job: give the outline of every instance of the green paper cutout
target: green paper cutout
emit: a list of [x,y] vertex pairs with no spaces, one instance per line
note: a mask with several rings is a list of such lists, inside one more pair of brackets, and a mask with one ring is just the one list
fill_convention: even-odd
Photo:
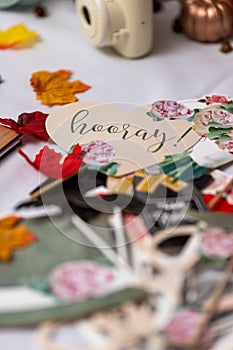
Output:
[[[14,260],[8,264],[0,264],[0,273],[1,277],[0,282],[0,286],[9,285],[20,285],[22,280],[26,281],[35,280],[42,280],[47,278],[47,274],[52,268],[61,263],[71,260],[86,259],[94,260],[101,254],[95,249],[88,246],[88,241],[83,239],[71,223],[68,216],[61,216],[63,217],[54,219],[54,224],[47,218],[34,219],[30,220],[25,220],[24,223],[28,228],[37,237],[37,241],[26,250],[19,250],[14,252]],[[66,232],[72,233],[73,232],[80,237],[81,244],[75,242],[65,236]],[[55,225],[59,227],[62,232],[57,229]]]
[[209,122],[208,125],[210,127],[212,127],[220,129],[232,130],[232,126],[231,125],[227,125],[215,122]]
[[[67,261],[87,259],[96,261],[111,266],[111,265],[96,247],[89,246],[90,242],[73,226],[68,215],[64,215],[59,218],[53,218],[54,222],[47,218],[24,220],[24,224],[34,233],[37,238],[37,242],[28,248],[27,252],[16,251],[14,260],[8,264],[0,264],[0,273],[1,275],[0,286],[16,287],[21,285],[31,287],[48,295],[50,291],[48,277],[51,270],[56,266]],[[146,297],[146,293],[138,288],[125,287],[123,290],[116,291],[103,297],[99,297],[77,302],[63,302],[58,300],[57,306],[45,307],[22,311],[0,312],[0,326],[25,326],[34,325],[45,320],[60,321],[69,320],[87,315],[94,311],[115,306],[126,300],[140,300]],[[111,244],[111,237],[110,232],[106,227],[103,231],[104,214],[99,217],[93,218],[90,223],[107,243]],[[71,238],[67,238],[64,233],[68,233]]]
[[196,108],[192,111],[194,111],[194,114],[190,117],[186,119],[188,122],[192,122],[194,119],[196,114],[200,112],[202,110],[198,108]]
[[97,170],[102,173],[108,176],[115,176],[117,174],[117,170],[120,165],[121,164],[116,162],[112,162],[108,164],[100,167],[98,166],[92,165],[88,166],[88,169],[93,170]]
[[230,104],[224,104],[220,105],[220,108],[225,110],[230,113],[233,113],[233,103],[228,103]]
[[228,135],[227,134],[233,130],[233,128],[231,125],[227,125],[215,122],[209,122],[208,125],[209,126],[208,130],[209,132],[207,136],[210,140],[221,141],[227,141],[231,140],[231,137]]
[[224,267],[226,264],[228,260],[229,259],[219,258],[214,258],[205,254],[201,251],[200,254],[200,259],[201,261],[209,263],[209,262],[218,267]]
[[164,160],[160,165],[164,173],[170,177],[173,177],[172,182],[174,182],[178,180],[188,181],[194,178],[195,179],[200,177],[206,173],[210,171],[210,169],[209,168],[200,166],[192,159],[188,153],[184,153],[182,154],[166,155]]
[[151,118],[154,120],[152,121],[161,121],[165,119],[161,118],[160,118],[156,116],[151,112],[147,112],[146,114]]
[[3,327],[21,326],[22,327],[30,326],[34,326],[44,321],[67,321],[76,320],[82,317],[84,317],[99,310],[107,309],[118,306],[118,305],[127,300],[131,300],[140,301],[146,298],[146,294],[143,290],[130,288],[125,289],[125,290],[117,292],[102,298],[102,297],[86,300],[82,302],[72,303],[68,304],[62,303],[56,307],[47,308],[36,310],[22,312],[0,313],[0,326]]

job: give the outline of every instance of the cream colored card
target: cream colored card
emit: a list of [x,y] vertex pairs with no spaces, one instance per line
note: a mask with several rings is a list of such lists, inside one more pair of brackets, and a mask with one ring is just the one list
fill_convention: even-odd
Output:
[[78,143],[82,145],[87,144],[95,140],[101,140],[111,145],[115,150],[115,155],[113,161],[119,163],[119,165],[116,176],[121,176],[162,161],[167,154],[172,154],[181,153],[191,148],[198,142],[200,138],[192,129],[192,123],[185,120],[165,120],[155,121],[146,114],[150,111],[151,106],[142,106],[135,108],[128,104],[118,106],[113,104],[109,104],[96,102],[78,102],[63,106],[52,112],[47,119],[46,126],[48,133],[53,141],[67,152],[73,145]]

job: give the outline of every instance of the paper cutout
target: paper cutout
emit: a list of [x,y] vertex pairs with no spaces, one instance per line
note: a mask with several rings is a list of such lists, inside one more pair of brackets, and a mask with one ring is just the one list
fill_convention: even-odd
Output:
[[212,211],[216,211],[229,213],[233,213],[233,189],[232,176],[222,171],[215,169],[210,174],[212,178],[211,183],[202,190],[202,195],[204,200]]
[[64,70],[62,69],[54,72],[44,71],[39,71],[32,74],[30,81],[31,85],[36,93],[36,99],[41,100],[43,104],[50,106],[57,105],[62,105],[77,101],[78,99],[74,94],[84,92],[91,88],[90,86],[83,83],[79,80],[76,80],[72,82],[68,81],[72,73],[70,70]]
[[217,103],[225,104],[233,102],[228,98],[228,97],[224,95],[219,95],[215,94],[210,96],[205,96],[205,98],[202,98],[197,101],[199,102],[206,103],[208,106],[208,104]]
[[42,346],[46,350],[54,349],[55,350],[72,350],[65,339],[57,339],[62,332],[63,327],[69,328],[69,331],[75,331],[74,336],[77,341],[74,346],[76,350],[105,350],[116,350],[125,349],[129,350],[154,349],[166,350],[159,345],[164,344],[158,340],[158,336],[154,332],[154,315],[148,302],[138,304],[131,301],[127,301],[118,306],[108,310],[102,310],[97,313],[89,315],[89,318],[82,319],[74,324],[67,324],[65,325],[53,322],[45,322],[41,324],[38,330],[38,337]]
[[113,161],[119,163],[116,176],[121,176],[132,172],[140,168],[144,168],[153,164],[158,163],[163,160],[165,154],[182,153],[188,149],[192,148],[200,139],[198,135],[192,131],[192,124],[185,120],[164,120],[157,122],[147,116],[150,106],[139,107],[127,113],[123,110],[115,105],[90,102],[80,102],[61,107],[50,114],[46,122],[46,127],[48,132],[51,137],[59,146],[68,151],[73,144],[79,143],[82,145],[90,142],[94,140],[101,140],[110,144],[116,151]]
[[23,113],[18,116],[18,120],[16,123],[14,120],[6,118],[0,118],[0,123],[10,128],[20,134],[24,134],[34,136],[40,139],[47,141],[49,140],[49,136],[47,133],[45,126],[45,122],[47,118],[48,114],[43,113],[39,111],[34,111],[36,112],[28,113]]
[[[211,262],[201,261],[199,251],[204,229],[208,229],[207,223],[202,221],[195,225],[179,226],[172,232],[160,231],[154,236],[146,234],[142,226],[136,234],[138,239],[134,241],[133,267],[132,274],[135,273],[139,278],[138,285],[149,293],[149,298],[136,307],[132,304],[127,306],[121,305],[116,309],[99,312],[91,315],[88,319],[83,319],[75,324],[77,328],[85,323],[85,329],[94,325],[104,334],[105,338],[101,344],[101,349],[108,349],[119,350],[125,347],[140,349],[149,346],[157,349],[166,350],[174,345],[200,349],[205,345],[212,348],[224,329],[223,335],[227,334],[227,327],[231,333],[232,323],[232,317],[228,317],[226,326],[220,313],[225,301],[225,310],[232,312],[233,307],[231,290],[232,280],[232,261],[225,261],[222,269],[217,268],[213,279]],[[46,349],[52,347],[59,348],[60,343],[54,344],[51,335],[48,324],[46,335],[49,335]],[[195,272],[193,283],[187,280],[191,271]],[[200,263],[205,266],[204,274],[200,276],[203,271],[196,265]],[[100,344],[92,343],[89,348],[97,349]],[[191,300],[198,295],[197,303],[193,304]],[[219,323],[218,327],[212,327],[220,320],[224,322]],[[51,328],[56,331],[56,325],[50,324]],[[188,297],[189,305],[183,305]],[[208,285],[206,285],[207,274],[210,270],[208,277]],[[186,239],[185,243],[181,243],[181,238]],[[226,306],[226,300],[228,300],[228,310]],[[204,287],[204,300],[202,284]],[[210,287],[212,292],[207,292]],[[173,241],[169,246],[169,240]],[[44,331],[47,325],[43,325]],[[180,248],[178,253],[176,247]],[[139,319],[143,321],[140,325]],[[223,293],[226,287],[226,293]],[[87,340],[87,349],[89,342]]]
[[[163,346],[158,348],[167,349],[170,347],[164,331],[169,323],[177,316],[177,312],[182,307],[183,297],[184,280],[192,268],[197,272],[201,272],[196,266],[200,258],[199,250],[204,227],[205,229],[207,224],[203,222],[197,224],[177,227],[176,232],[171,232],[161,231],[153,236],[145,234],[144,227],[140,228],[143,238],[139,240],[140,232],[135,233],[138,238],[134,243],[135,250],[133,255],[134,259],[134,271],[139,277],[139,287],[149,292],[150,297],[146,302],[141,305],[142,311],[140,320],[145,320],[142,327],[139,321],[138,323],[137,313],[133,312],[120,312],[118,317],[114,317],[114,322],[110,323],[111,317],[111,311],[102,312],[101,324],[103,328],[109,331],[108,335],[113,337],[117,342],[110,342],[113,346],[113,350],[119,350],[130,341],[132,346],[143,336],[147,338],[153,336],[156,340],[163,339]],[[187,336],[194,334],[195,327],[199,327],[203,324],[196,321],[195,317],[189,321],[193,324],[193,330],[181,321],[177,326],[180,330],[179,334],[183,334],[183,340],[187,340]],[[54,244],[54,237],[58,239],[63,236],[56,233],[53,238],[50,237],[52,232],[46,230],[42,220],[38,220],[37,223],[41,237],[45,238],[43,245],[47,240],[52,239],[48,247],[55,249]],[[224,279],[224,284],[231,283],[232,272],[227,280],[224,278],[226,272],[218,270],[217,278],[217,284],[215,280],[213,285],[217,285]],[[198,304],[197,307],[202,307],[204,319],[204,329],[208,329],[209,318],[206,322],[208,312],[205,299],[204,305]],[[181,250],[177,255],[176,251],[177,247],[182,237],[190,236],[182,246]],[[58,320],[58,314],[53,313],[56,306],[51,308],[48,312],[47,317]],[[162,245],[166,241],[172,238],[174,243],[169,246]],[[98,323],[100,313],[90,316],[89,320],[95,318]],[[66,308],[69,304],[62,305],[64,312],[63,322],[66,316],[67,318]],[[82,255],[84,247],[77,245],[77,249],[80,248],[78,257]],[[73,257],[75,260],[76,248],[70,242],[70,248],[74,247],[73,250]],[[109,343],[107,344],[103,344],[102,349],[109,349]],[[44,277],[44,272],[40,270],[40,276]],[[172,250],[170,255],[163,246],[167,247],[167,251]],[[212,299],[212,294],[208,293],[208,298]],[[88,314],[96,309],[90,308]],[[218,313],[215,309],[217,318],[221,317]],[[22,323],[22,313],[18,316],[21,320]],[[202,348],[198,341],[197,348]],[[83,310],[83,305],[79,304],[80,309]],[[55,253],[52,259],[58,258]],[[74,303],[69,309],[76,307]],[[67,249],[66,254],[70,254],[69,249]],[[102,303],[100,308],[104,308],[104,303]],[[112,299],[115,306],[116,299]],[[142,309],[150,311],[144,313]],[[207,272],[209,267],[209,263],[207,263]],[[44,232],[50,233],[44,236]],[[195,283],[200,282],[196,278]],[[202,282],[206,285],[206,279]],[[188,293],[189,297],[194,294]],[[34,312],[34,323],[36,318]],[[28,312],[29,317],[32,313]],[[127,317],[131,314],[132,318]],[[232,325],[232,319],[229,324]],[[60,259],[64,258],[59,255]],[[132,323],[128,321],[132,319]],[[182,323],[184,327],[181,329]],[[115,327],[119,324],[119,328]],[[190,286],[185,285],[185,288]],[[119,317],[126,315],[126,317]],[[212,320],[210,326],[212,326]]]
[[33,38],[34,40],[37,36],[37,32],[35,31],[28,30],[26,26],[22,23],[15,25],[8,28],[7,30],[3,31],[0,30],[0,49],[16,48],[21,47],[19,46],[24,47],[31,43]]
[[217,193],[225,190],[229,183],[232,179],[232,176],[221,170],[217,169],[210,171],[211,178],[212,178],[210,183],[203,189],[202,193],[205,194],[211,194],[215,195]]
[[59,299],[69,301],[75,301],[82,300],[104,294],[110,290],[111,290],[113,285],[119,277],[116,269],[98,264],[98,263],[86,260],[80,260],[78,261],[72,261],[61,264],[54,268],[49,275],[49,279],[51,286],[52,291]]
[[[211,206],[210,210],[214,212],[231,213],[233,213],[233,185],[231,190],[227,195],[225,199],[224,195],[220,197],[218,201],[212,206]],[[207,205],[208,206],[209,206],[209,202],[210,204],[216,197],[216,195],[208,194],[203,194],[203,199]]]
[[178,180],[188,181],[192,179],[195,179],[200,177],[209,171],[210,169],[206,167],[202,167],[197,164],[191,157],[188,153],[183,153],[185,154],[176,154],[165,156],[165,158],[160,164],[163,171],[166,174],[172,178],[172,182],[174,182]]
[[72,150],[72,152],[66,156],[63,162],[61,162],[62,154],[55,151],[47,146],[44,146],[40,151],[35,157],[34,161],[31,161],[29,157],[20,149],[18,151],[28,162],[30,164],[36,169],[43,173],[47,176],[53,179],[64,178],[70,175],[75,172],[80,168],[83,158],[80,145],[76,145]]
[[170,119],[170,120],[177,119],[186,120],[190,118],[194,115],[194,110],[188,108],[184,105],[176,101],[166,100],[160,100],[162,101],[157,101],[152,104],[152,108],[150,112],[148,113],[152,113],[149,116],[156,119],[153,120],[159,121],[157,120]]
[[[175,313],[165,329],[165,333],[168,337],[171,342],[176,345],[187,346],[191,344],[195,339],[204,321],[204,314],[196,310],[190,309],[185,309],[179,311]],[[213,333],[209,328],[205,333],[202,339],[202,346],[207,345],[206,343],[210,342],[213,337]]]
[[220,105],[214,104],[210,106],[199,111],[195,116],[194,121],[194,125],[193,129],[200,135],[207,137],[215,142],[220,149],[227,150],[231,153],[233,153],[233,109],[232,105]]
[[233,232],[225,233],[222,229],[216,228],[211,228],[202,233],[201,244],[201,251],[203,254],[215,259],[226,259],[232,256],[233,256]]
[[22,248],[28,245],[33,243],[36,239],[34,235],[23,225],[19,225],[21,218],[13,216],[10,216],[0,220],[0,261],[7,262],[12,256],[12,252],[16,249]]
[[82,150],[85,154],[83,159],[86,164],[91,165],[95,165],[100,167],[111,163],[113,158],[115,154],[115,149],[109,144],[105,142],[98,140],[99,141],[94,141],[87,144],[83,145]]

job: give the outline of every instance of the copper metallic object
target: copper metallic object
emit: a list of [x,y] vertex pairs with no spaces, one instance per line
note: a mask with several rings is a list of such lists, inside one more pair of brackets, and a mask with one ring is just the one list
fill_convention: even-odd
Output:
[[217,42],[221,40],[229,38],[231,36],[233,27],[233,0],[180,0],[182,7],[180,18],[183,27],[183,31],[187,34],[187,36],[195,40],[203,42]]

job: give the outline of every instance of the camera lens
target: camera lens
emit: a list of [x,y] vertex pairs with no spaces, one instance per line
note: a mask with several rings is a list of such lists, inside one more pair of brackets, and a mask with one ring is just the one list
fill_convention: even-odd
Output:
[[81,21],[81,25],[84,32],[87,37],[93,44],[97,46],[102,46],[107,44],[105,43],[110,43],[111,31],[111,26],[109,13],[108,8],[106,4],[106,0],[76,0],[77,8]]
[[91,26],[91,18],[88,8],[85,6],[83,6],[82,9],[82,13],[85,19],[89,26],[90,24]]

